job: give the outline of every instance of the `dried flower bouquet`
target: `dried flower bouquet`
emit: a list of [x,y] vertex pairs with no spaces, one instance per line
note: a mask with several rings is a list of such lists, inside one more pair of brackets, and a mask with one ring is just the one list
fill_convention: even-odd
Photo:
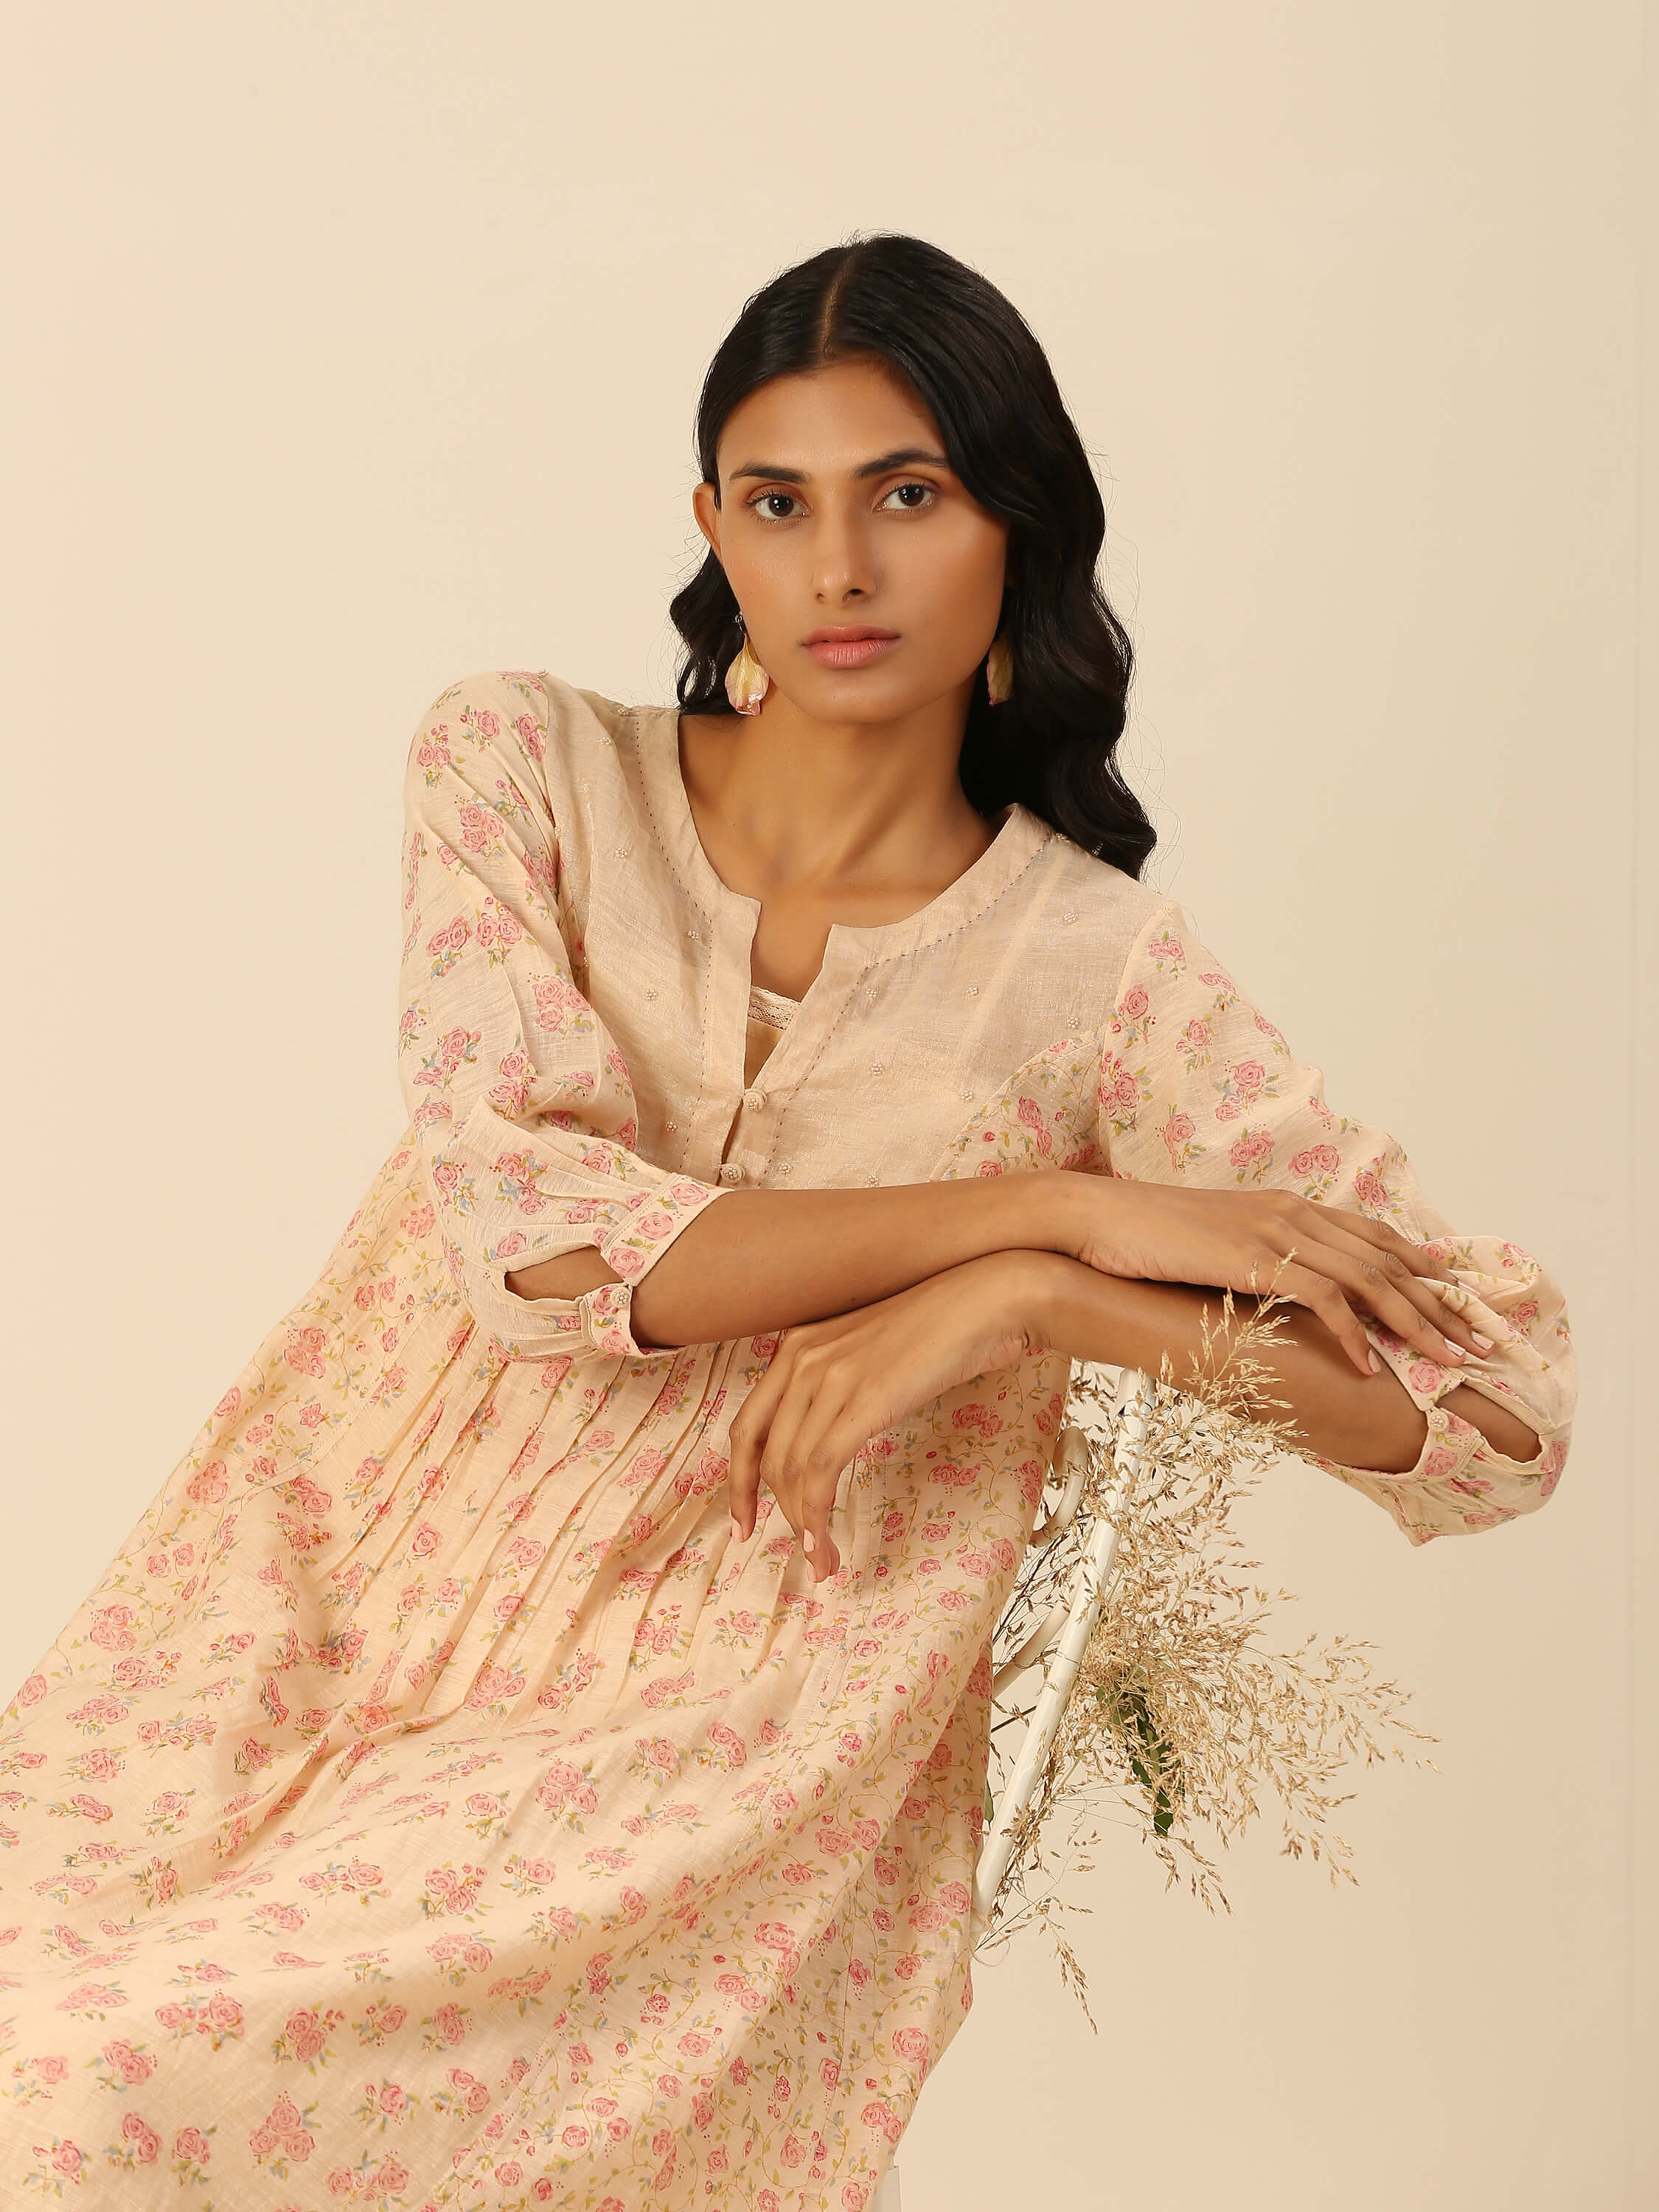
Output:
[[[1203,1840],[1225,1845],[1244,1832],[1270,1796],[1279,1804],[1285,1854],[1325,1863],[1332,1880],[1354,1881],[1349,1844],[1328,1828],[1328,1816],[1353,1793],[1333,1794],[1340,1769],[1351,1759],[1433,1762],[1404,1746],[1435,1741],[1404,1718],[1409,1692],[1371,1674],[1369,1644],[1342,1635],[1278,1648],[1269,1638],[1275,1607],[1293,1599],[1258,1585],[1231,1515],[1297,1436],[1259,1354],[1282,1333],[1284,1299],[1270,1293],[1240,1319],[1229,1294],[1218,1325],[1205,1331],[1201,1371],[1175,1387],[1167,1356],[1155,1385],[1139,1477],[1121,1511],[1116,1559],[1104,1607],[1086,1650],[1031,1802],[1012,1830],[1012,1851],[980,1946],[989,1951],[1033,1923],[1047,1928],[1066,1981],[1088,2011],[1085,1976],[1064,1928],[1060,1876],[1092,1869],[1102,1817],[1125,1813],[1166,1868],[1166,1887],[1182,1881],[1207,1909],[1231,1908]],[[997,1631],[993,1659],[1003,1664],[1060,1601],[1113,1486],[1111,1438],[1116,1370],[1084,1366],[1075,1373],[1067,1413],[1089,1443],[1080,1497],[1065,1537],[1030,1554]],[[1036,1666],[1000,1704],[993,1723],[992,1781],[1006,1778],[1043,1680]]]

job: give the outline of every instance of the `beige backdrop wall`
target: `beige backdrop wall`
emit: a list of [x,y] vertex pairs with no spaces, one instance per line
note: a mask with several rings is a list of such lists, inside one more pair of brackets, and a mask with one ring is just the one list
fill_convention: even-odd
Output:
[[1583,1353],[1583,1409],[1568,1476],[1547,1513],[1490,1535],[1411,1551],[1376,1510],[1300,1465],[1287,1466],[1249,1532],[1310,1625],[1370,1634],[1438,1737],[1438,1772],[1377,1770],[1348,1812],[1361,1886],[1336,1892],[1261,1836],[1230,1862],[1231,1918],[1170,1893],[1126,1832],[1073,1892],[1102,2034],[1091,2037],[1037,1941],[980,1978],[975,2014],[928,2091],[902,2158],[907,2212],[1157,2203],[1167,2212],[1451,2212],[1653,2205],[1651,1939],[1653,1428],[1632,1346],[1654,1323],[1651,1184],[1638,1062],[1653,1019],[1634,957],[1653,913],[1638,746],[1656,688],[1654,12],[1638,4],[988,6],[757,6],[35,7],[8,16],[12,493],[5,515],[7,1450],[3,1638],[8,1687],[34,1660],[269,1325],[307,1285],[403,1122],[393,1062],[399,770],[414,720],[444,683],[483,665],[543,665],[621,697],[667,696],[673,664],[664,605],[688,556],[689,418],[704,361],[744,295],[781,264],[861,226],[915,228],[980,264],[1042,335],[1110,492],[1109,584],[1140,651],[1133,757],[1165,838],[1155,870],[1346,1104],[1394,1127],[1446,1212],[1540,1249],[1567,1281]]

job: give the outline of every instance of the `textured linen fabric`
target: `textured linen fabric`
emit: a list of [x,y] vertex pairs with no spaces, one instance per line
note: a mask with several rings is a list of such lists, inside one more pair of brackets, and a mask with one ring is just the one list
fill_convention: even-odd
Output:
[[752,1085],[777,1042],[779,1033],[788,1025],[799,1003],[783,994],[755,986],[750,988],[748,1008],[744,1066],[744,1085]]
[[[724,1491],[729,1422],[776,1346],[771,1337],[642,1352],[630,1331],[631,1289],[685,1224],[732,1186],[855,1186],[1070,1166],[1173,1183],[1291,1190],[1437,1237],[1492,1357],[1455,1376],[1370,1332],[1430,1420],[1419,1466],[1400,1477],[1333,1467],[1417,1541],[1486,1527],[1541,1504],[1562,1468],[1574,1383],[1560,1291],[1535,1260],[1500,1238],[1451,1232],[1385,1133],[1341,1115],[1176,908],[1013,806],[981,860],[919,914],[882,927],[831,929],[822,972],[752,1062],[748,956],[759,907],[721,885],[700,848],[680,774],[673,710],[627,708],[524,671],[459,684],[423,716],[408,755],[401,1067],[410,1121],[309,1291],[274,1326],[5,1716],[0,1741],[4,2191],[113,2206],[662,2209],[863,2212],[930,2069],[969,2007],[968,1917],[987,1749],[989,1636],[1022,1553],[1062,1415],[1068,1365],[1049,1352],[952,1390],[858,1453],[836,1510],[842,1570],[818,1587],[767,1498],[750,1543],[732,1544]],[[515,1298],[507,1270],[591,1243],[621,1280],[576,1300]],[[1465,1378],[1537,1429],[1539,1457],[1512,1463],[1439,1402]]]

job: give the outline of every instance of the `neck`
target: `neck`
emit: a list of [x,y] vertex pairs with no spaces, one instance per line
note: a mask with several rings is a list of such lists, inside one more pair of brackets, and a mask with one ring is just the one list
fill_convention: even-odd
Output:
[[887,724],[829,724],[805,716],[775,688],[756,717],[688,717],[681,723],[681,760],[686,787],[706,848],[729,886],[758,897],[809,888],[830,896],[839,888],[926,901],[961,873],[993,841],[994,829],[969,804],[959,784],[958,762],[969,701],[967,688]]

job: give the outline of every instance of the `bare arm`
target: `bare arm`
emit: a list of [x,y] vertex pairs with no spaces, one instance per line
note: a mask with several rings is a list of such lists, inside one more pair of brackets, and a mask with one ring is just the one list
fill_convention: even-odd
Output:
[[[969,1260],[1009,1249],[1066,1249],[1061,1185],[1072,1177],[1040,1173],[923,1183],[866,1190],[732,1191],[691,1220],[636,1285],[631,1304],[634,1334],[641,1346],[666,1346],[726,1340],[826,1318],[871,1304]],[[507,1274],[507,1287],[520,1297],[571,1297],[617,1278],[593,1247],[586,1247]]]
[[[659,1347],[730,1340],[827,1320],[872,1305],[969,1261],[1004,1252],[1043,1254],[1085,1263],[1082,1273],[1169,1283],[1214,1283],[1243,1291],[1269,1284],[1310,1307],[1361,1374],[1369,1373],[1369,1346],[1353,1306],[1359,1302],[1430,1358],[1456,1363],[1481,1347],[1465,1323],[1444,1308],[1434,1284],[1452,1280],[1449,1271],[1385,1224],[1273,1193],[1193,1192],[1060,1169],[862,1190],[730,1192],[690,1220],[635,1285],[630,1307],[636,1342]],[[507,1289],[519,1297],[573,1297],[618,1277],[591,1247],[507,1273]]]
[[[738,1537],[753,1533],[761,1486],[772,1491],[822,1578],[839,1563],[829,1524],[839,1472],[862,1444],[946,1389],[1038,1349],[1054,1348],[1079,1361],[1139,1366],[1157,1376],[1166,1354],[1177,1388],[1201,1370],[1205,1310],[1218,1330],[1223,1301],[1216,1291],[1110,1276],[1063,1256],[1014,1252],[971,1261],[877,1304],[787,1334],[769,1366],[732,1425],[731,1498]],[[1290,1309],[1280,1340],[1261,1350],[1264,1398],[1285,1402],[1300,1447],[1350,1469],[1405,1475],[1419,1465],[1428,1425],[1391,1368],[1357,1370],[1331,1331],[1310,1311]],[[1522,1421],[1463,1384],[1444,1400],[1508,1456],[1524,1462],[1537,1455],[1538,1440]]]
[[[1060,1257],[1034,1255],[1022,1273],[1030,1285],[1037,1334],[1076,1359],[1139,1367],[1156,1376],[1166,1352],[1176,1387],[1200,1372],[1206,1310],[1213,1328],[1222,1321],[1219,1293],[1184,1285],[1123,1280]],[[1290,1417],[1313,1452],[1344,1465],[1384,1473],[1406,1473],[1417,1464],[1426,1434],[1425,1420],[1390,1369],[1358,1373],[1327,1328],[1305,1309],[1286,1309],[1281,1340],[1258,1354],[1266,1373],[1267,1395],[1287,1401]],[[1537,1456],[1540,1441],[1519,1418],[1463,1383],[1442,1401],[1507,1456],[1524,1463]],[[1240,1317],[1253,1309],[1253,1300],[1236,1299]]]

